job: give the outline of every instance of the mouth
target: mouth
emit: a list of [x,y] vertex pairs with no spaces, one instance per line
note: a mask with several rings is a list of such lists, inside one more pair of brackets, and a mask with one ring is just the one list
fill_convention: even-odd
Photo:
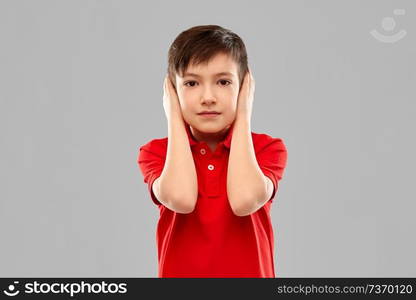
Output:
[[209,113],[199,113],[198,115],[202,117],[212,117],[210,118],[214,117],[216,117],[221,114],[217,112],[211,112]]

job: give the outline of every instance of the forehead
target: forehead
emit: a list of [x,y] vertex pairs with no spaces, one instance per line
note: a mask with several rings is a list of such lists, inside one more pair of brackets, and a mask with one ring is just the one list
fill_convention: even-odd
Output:
[[238,65],[232,58],[232,57],[227,54],[223,53],[219,53],[214,56],[206,63],[202,63],[197,65],[193,64],[189,64],[187,68],[184,73],[184,77],[189,73],[197,74],[202,76],[206,75],[207,76],[216,74],[224,72],[228,72],[233,75],[237,76],[238,69]]

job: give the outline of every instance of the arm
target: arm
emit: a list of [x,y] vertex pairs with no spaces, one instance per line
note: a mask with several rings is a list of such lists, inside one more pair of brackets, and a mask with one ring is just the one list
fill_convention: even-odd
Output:
[[172,120],[169,124],[168,147],[165,165],[160,177],[155,180],[153,187],[154,192],[157,198],[167,206],[171,210],[181,213],[189,213],[193,211],[196,204],[197,196],[197,177],[194,162],[186,132],[185,126],[181,120]]
[[274,188],[271,180],[263,174],[257,162],[251,136],[250,122],[244,119],[236,119],[234,126],[233,135],[231,143],[230,153],[228,165],[227,182],[227,192],[230,205],[235,215],[240,216],[246,216],[256,211],[264,205],[271,197]]
[[251,133],[251,117],[255,86],[254,79],[249,69],[245,76],[239,93],[238,100],[237,114],[234,126],[232,139],[231,143],[227,177],[227,193],[230,205],[235,215],[240,216],[246,216],[256,211],[266,203],[271,198],[273,190],[273,184],[270,179],[265,176],[259,166],[256,159]]
[[165,206],[174,211],[181,213],[189,213],[193,211],[195,207],[198,193],[197,174],[185,126],[181,112],[177,95],[170,80],[166,78],[165,83],[165,94],[164,103],[168,121],[168,144],[165,164],[162,172],[159,178],[154,181],[152,188],[155,195]]

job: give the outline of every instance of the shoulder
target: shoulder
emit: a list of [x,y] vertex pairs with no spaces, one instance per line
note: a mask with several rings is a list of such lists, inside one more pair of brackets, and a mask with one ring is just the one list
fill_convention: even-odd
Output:
[[143,145],[142,144],[139,148],[139,151],[145,150],[150,152],[162,155],[165,155],[167,151],[167,147],[168,139],[166,136],[165,138],[161,138],[153,139]]
[[260,133],[252,132],[252,135],[253,145],[256,151],[256,152],[260,151],[266,147],[271,147],[286,151],[286,147],[283,139],[282,138],[274,137],[264,133]]

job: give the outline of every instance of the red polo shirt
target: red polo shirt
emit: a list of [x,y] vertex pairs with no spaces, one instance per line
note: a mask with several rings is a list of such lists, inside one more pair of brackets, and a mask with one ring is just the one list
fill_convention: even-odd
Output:
[[160,210],[160,217],[157,226],[156,240],[158,251],[158,277],[275,277],[274,262],[274,241],[272,225],[270,214],[270,207],[278,187],[278,182],[282,177],[286,165],[287,155],[286,148],[281,138],[273,138],[265,134],[259,134],[251,132],[257,161],[263,173],[271,179],[274,185],[274,190],[270,200],[261,208],[251,215],[241,217],[233,214],[227,197],[226,186],[226,180],[228,163],[233,127],[232,125],[225,139],[218,144],[215,152],[211,151],[206,142],[199,142],[194,139],[187,125],[186,128],[198,178],[198,197],[195,209],[192,213],[186,214],[177,213],[167,208],[158,201],[152,190],[152,184],[160,175],[163,169],[167,150],[168,138],[154,139],[139,148],[138,162],[151,198]]

